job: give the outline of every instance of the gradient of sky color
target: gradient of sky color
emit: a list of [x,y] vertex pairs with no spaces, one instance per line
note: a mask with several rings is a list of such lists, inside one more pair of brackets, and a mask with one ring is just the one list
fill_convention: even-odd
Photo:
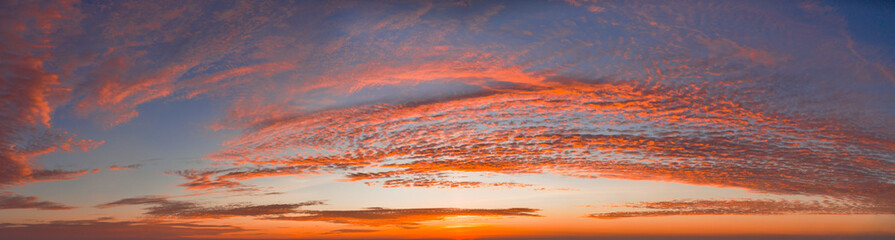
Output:
[[143,239],[434,238],[438,239],[616,237],[895,237],[895,54],[895,3],[883,1],[565,1],[1,1],[0,11],[0,239]]

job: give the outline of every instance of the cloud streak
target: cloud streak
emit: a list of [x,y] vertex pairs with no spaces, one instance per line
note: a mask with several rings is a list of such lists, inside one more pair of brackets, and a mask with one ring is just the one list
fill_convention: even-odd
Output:
[[300,216],[284,216],[268,217],[264,219],[277,220],[300,221],[324,221],[328,222],[350,224],[372,226],[384,226],[388,225],[406,228],[415,228],[420,226],[422,222],[440,220],[450,217],[463,216],[492,217],[541,217],[535,213],[539,209],[521,208],[493,209],[471,209],[449,208],[419,208],[399,209],[377,208],[369,208],[361,210],[310,210],[302,211]]
[[646,209],[641,211],[622,211],[590,214],[589,217],[600,219],[610,219],[644,217],[678,216],[701,215],[771,215],[794,214],[837,214],[841,215],[852,214],[887,214],[892,213],[892,209],[887,206],[854,205],[846,203],[831,201],[772,200],[754,199],[737,199],[735,200],[679,200],[652,202],[642,202],[625,204],[625,207],[631,208]]
[[270,204],[264,205],[242,204],[234,204],[206,207],[194,202],[168,200],[168,197],[155,196],[128,198],[95,206],[99,208],[106,208],[133,205],[150,205],[145,210],[146,215],[162,219],[220,219],[236,217],[252,217],[267,220],[302,221],[318,221],[370,226],[395,226],[405,228],[415,228],[420,226],[422,222],[440,220],[450,217],[463,216],[496,217],[510,217],[517,216],[540,217],[536,212],[540,209],[523,208],[489,209],[439,208],[418,208],[392,209],[375,207],[359,210],[307,210],[303,207],[323,205],[323,201],[310,201],[293,204]]
[[183,223],[159,221],[113,221],[107,218],[91,220],[79,220],[53,221],[46,223],[32,223],[20,224],[0,223],[0,231],[5,237],[19,239],[58,239],[62,238],[87,239],[163,239],[182,238],[200,236],[218,236],[222,234],[246,231],[246,229],[237,226],[190,223]]
[[367,229],[337,229],[332,231],[324,233],[324,235],[333,234],[341,234],[360,233],[367,233],[376,232],[379,230]]
[[318,205],[324,204],[320,201],[311,201],[293,204],[270,204],[266,205],[234,204],[219,206],[205,207],[193,202],[168,200],[166,197],[150,196],[145,197],[129,198],[99,205],[96,207],[103,208],[130,205],[149,205],[145,214],[151,216],[161,218],[190,219],[218,219],[238,217],[252,217],[268,215],[279,215],[299,212],[298,209],[302,207]]
[[49,201],[44,201],[40,200],[36,197],[32,196],[25,196],[14,194],[0,194],[0,209],[28,209],[51,210],[65,210],[74,209],[78,207],[68,206],[60,203]]
[[127,165],[123,166],[115,165],[109,166],[109,170],[114,170],[112,171],[121,170],[133,170],[138,169],[144,165],[140,164],[130,164],[132,165]]

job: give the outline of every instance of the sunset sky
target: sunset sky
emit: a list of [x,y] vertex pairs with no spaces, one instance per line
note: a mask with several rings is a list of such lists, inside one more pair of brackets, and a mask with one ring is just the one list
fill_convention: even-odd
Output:
[[431,239],[657,237],[895,237],[895,40],[895,2],[889,1],[167,1],[4,1],[0,5],[0,239],[323,239],[422,238]]

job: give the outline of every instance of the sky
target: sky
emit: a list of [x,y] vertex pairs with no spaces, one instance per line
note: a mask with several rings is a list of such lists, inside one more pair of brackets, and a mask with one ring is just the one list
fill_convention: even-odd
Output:
[[895,46],[895,4],[890,1],[227,1],[10,1],[0,3],[0,239],[519,239],[717,237],[736,238],[886,238],[895,236]]

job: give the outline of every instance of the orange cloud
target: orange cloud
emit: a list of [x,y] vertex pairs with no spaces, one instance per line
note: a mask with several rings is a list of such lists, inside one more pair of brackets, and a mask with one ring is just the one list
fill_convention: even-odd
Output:
[[[39,166],[34,166],[32,162],[36,157],[58,151],[71,151],[76,148],[86,151],[96,148],[104,142],[80,139],[73,134],[52,128],[52,112],[69,97],[71,89],[63,85],[58,74],[46,70],[46,63],[51,62],[50,53],[55,49],[57,42],[51,39],[51,34],[68,34],[68,24],[81,15],[71,2],[57,1],[44,3],[28,2],[4,2],[0,13],[0,36],[0,45],[4,46],[0,53],[3,57],[4,64],[0,65],[0,94],[3,100],[3,110],[0,110],[0,165],[3,169],[0,173],[0,185],[23,183],[33,181],[69,179],[88,171],[69,172],[60,170],[41,170]],[[48,39],[39,42],[35,39]]]
[[[547,174],[639,180],[672,181],[690,184],[745,188],[760,192],[832,196],[861,204],[894,207],[886,200],[893,197],[892,192],[878,189],[895,189],[885,174],[895,168],[883,155],[895,149],[888,141],[832,120],[806,122],[798,118],[767,111],[760,106],[750,105],[746,96],[721,94],[731,85],[723,81],[713,85],[654,86],[628,82],[592,83],[576,80],[553,80],[544,85],[496,89],[489,93],[415,104],[364,107],[320,112],[275,121],[259,127],[228,143],[228,147],[209,158],[258,168],[285,169],[272,171],[274,176],[345,173],[349,180],[387,187],[454,187],[533,186],[523,183],[495,183],[454,181],[450,173],[481,174]],[[206,173],[198,185],[238,187],[238,181],[271,175],[265,171],[254,173],[224,169]],[[293,149],[316,150],[318,154],[306,154]],[[369,171],[383,168],[387,171]]]
[[247,186],[241,183],[235,181],[223,179],[224,180],[220,180],[213,178],[217,173],[229,171],[228,170],[206,171],[188,170],[184,170],[175,172],[173,173],[182,176],[191,181],[178,186],[186,187],[189,190],[201,189],[205,190],[209,190],[221,188],[242,189],[247,188]]
[[[618,4],[618,9],[563,23],[559,29],[523,35],[545,38],[521,47],[499,44],[477,47],[447,44],[457,40],[444,37],[457,29],[451,21],[431,23],[439,29],[404,41],[387,41],[372,32],[405,29],[429,22],[420,17],[439,7],[426,2],[414,9],[339,28],[348,34],[294,50],[305,43],[261,34],[261,26],[275,26],[282,12],[272,4],[239,4],[215,14],[197,14],[202,7],[189,2],[173,10],[158,2],[124,2],[107,5],[116,13],[101,25],[97,38],[112,45],[88,59],[86,82],[71,83],[46,69],[53,65],[44,49],[56,49],[54,43],[47,34],[65,30],[61,26],[79,16],[70,3],[55,2],[46,6],[15,2],[4,6],[2,22],[4,66],[1,92],[10,106],[0,112],[0,166],[0,184],[73,178],[91,171],[44,170],[32,164],[33,158],[56,151],[89,150],[103,144],[50,130],[54,108],[68,101],[83,115],[98,115],[111,127],[138,116],[138,105],[169,98],[190,99],[202,95],[240,96],[214,129],[237,128],[246,131],[209,158],[238,165],[229,169],[173,171],[188,180],[180,185],[190,190],[257,191],[243,181],[260,177],[344,174],[347,180],[384,187],[516,187],[539,189],[535,184],[455,180],[455,175],[543,174],[675,182],[722,187],[738,187],[760,192],[830,196],[884,213],[893,207],[892,153],[895,149],[889,121],[864,107],[860,97],[842,96],[828,78],[802,80],[783,70],[792,59],[778,52],[791,46],[764,45],[690,25],[694,12],[717,6],[699,3],[676,10],[672,4],[645,8],[643,3]],[[403,86],[436,81],[455,82],[477,87],[481,91],[438,99],[411,99],[392,105],[369,105],[302,113],[305,94],[321,91],[338,97],[378,86]],[[794,29],[780,26],[803,26],[794,20],[770,18],[747,6],[733,5],[704,18],[712,21],[730,11],[753,11],[759,29],[798,30],[790,35],[821,36],[815,28]],[[846,76],[864,68],[830,66],[853,58],[843,58],[831,47],[828,55],[807,55],[795,72],[831,67]],[[630,36],[609,40],[576,35],[572,26],[588,21],[619,27],[612,32],[630,31]],[[496,6],[468,24],[477,33],[490,16],[511,10]],[[181,46],[177,51],[148,52],[143,49],[169,44]],[[604,8],[571,0],[570,4],[601,13]],[[192,34],[188,26],[209,26],[208,35]],[[857,54],[848,35],[847,49],[866,65],[869,61]],[[617,10],[625,22],[603,18]],[[806,11],[826,13],[825,7],[803,6]],[[369,50],[368,55],[338,54],[359,49]],[[608,63],[588,54],[611,55]],[[303,49],[330,46],[322,53]],[[809,59],[841,59],[822,64]],[[563,79],[565,75],[599,77]],[[804,86],[819,87],[817,91],[803,91]],[[556,47],[545,44],[553,41],[565,43]],[[171,207],[196,208],[167,202]],[[290,81],[273,81],[282,74]]]
[[[221,12],[216,18],[208,18],[202,11],[203,3],[182,2],[175,8],[171,8],[171,4],[162,2],[120,2],[106,4],[103,8],[114,9],[115,14],[110,14],[106,20],[96,26],[97,32],[89,38],[104,44],[105,52],[95,54],[94,63],[85,67],[88,71],[87,76],[92,80],[74,89],[76,96],[73,100],[75,109],[82,116],[91,116],[107,127],[113,127],[126,122],[139,115],[136,107],[149,102],[165,99],[181,100],[194,98],[201,95],[220,94],[231,88],[257,83],[262,80],[297,67],[295,61],[280,61],[269,56],[260,56],[252,59],[253,64],[242,64],[236,67],[221,63],[228,61],[227,56],[236,52],[245,53],[247,48],[254,48],[242,38],[251,35],[270,20],[271,13],[281,10],[273,6],[235,3],[230,10]],[[147,52],[145,48],[162,46],[170,44],[180,46],[177,53]],[[199,35],[191,26],[202,24],[204,28],[221,25],[220,30],[206,31]],[[164,57],[166,61],[158,61],[157,57]],[[210,25],[209,21],[219,21]],[[219,24],[227,22],[239,24]]]

